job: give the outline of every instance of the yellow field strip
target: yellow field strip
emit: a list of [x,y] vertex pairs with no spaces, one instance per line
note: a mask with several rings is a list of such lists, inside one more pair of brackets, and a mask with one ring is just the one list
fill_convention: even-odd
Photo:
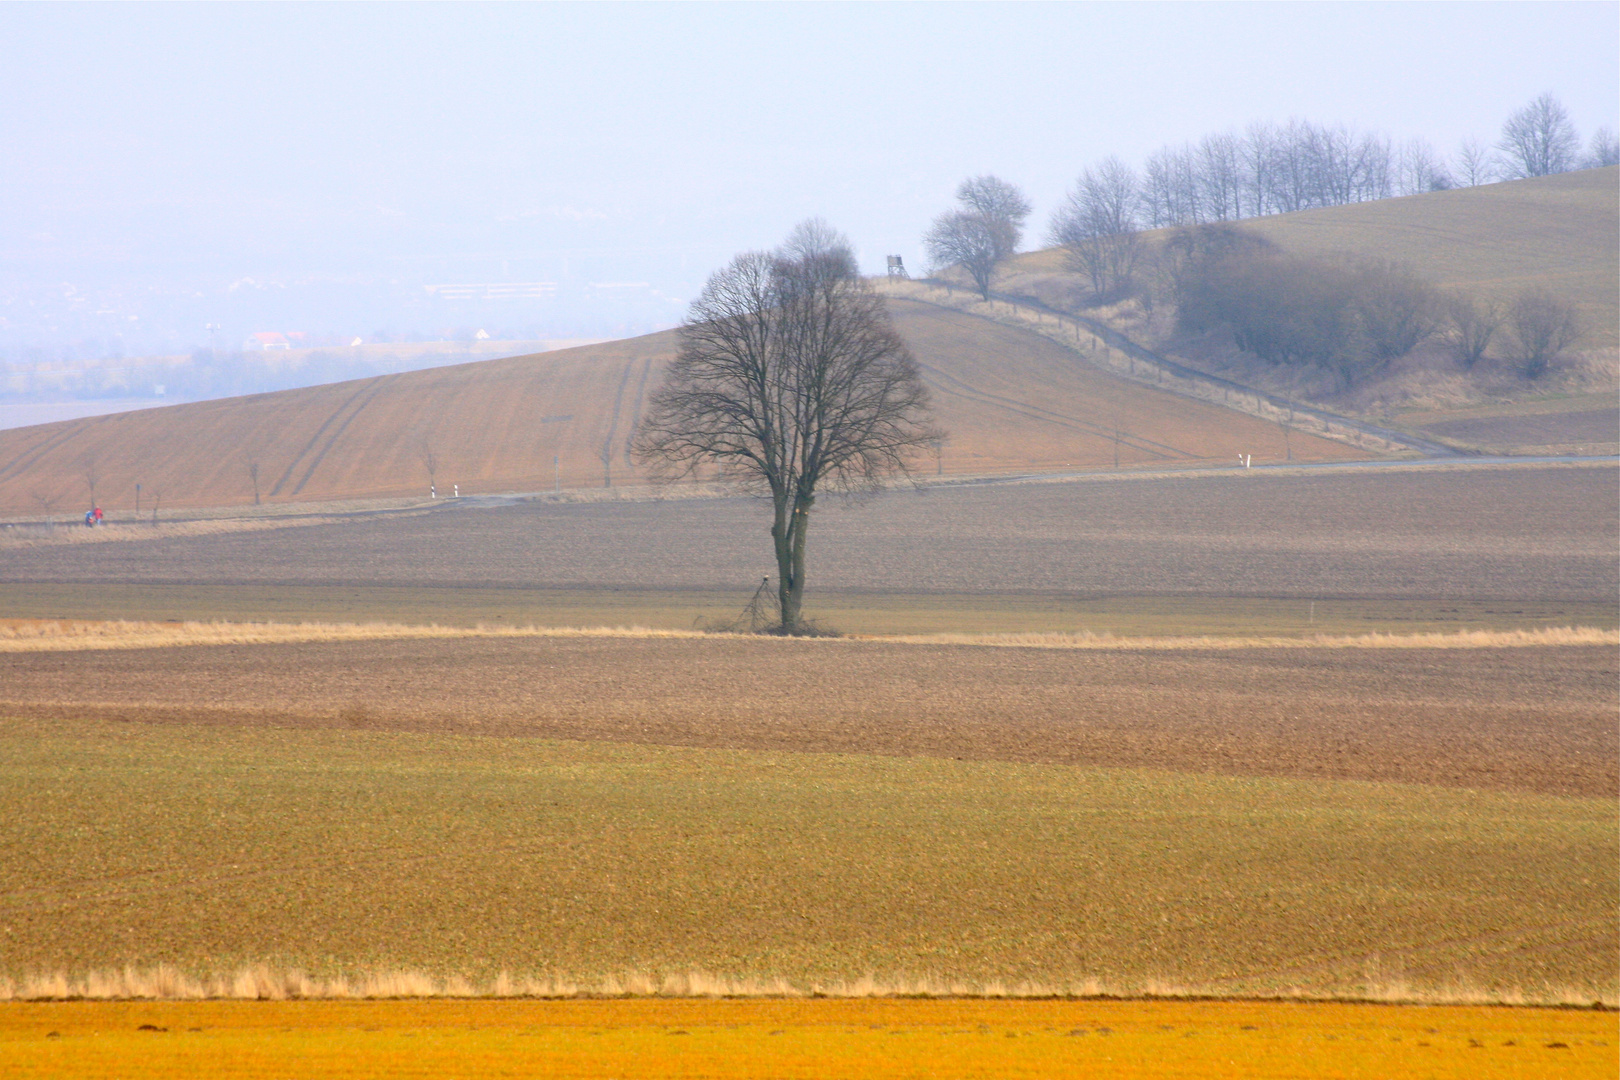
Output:
[[1613,1078],[1620,1063],[1616,1014],[1604,1011],[1248,1002],[811,1000],[805,1001],[682,1001],[622,999],[587,1001],[158,1002],[11,1004],[0,1006],[0,1071],[9,1077],[156,1080],[182,1076],[459,1077],[513,1075],[565,1078],[818,1078],[1107,1076],[1113,1078],[1431,1077],[1436,1078]]
[[[232,645],[410,639],[493,638],[655,638],[781,640],[756,636],[640,627],[468,627],[382,623],[288,623],[178,622],[10,619],[0,621],[0,653],[155,648],[195,645]],[[977,646],[1091,650],[1218,650],[1248,648],[1479,648],[1620,645],[1620,631],[1593,627],[1564,627],[1500,631],[1479,630],[1444,633],[1277,636],[1219,636],[1131,637],[1084,633],[946,633],[907,635],[862,635],[837,639],[793,639],[831,644],[851,640],[900,644]]]

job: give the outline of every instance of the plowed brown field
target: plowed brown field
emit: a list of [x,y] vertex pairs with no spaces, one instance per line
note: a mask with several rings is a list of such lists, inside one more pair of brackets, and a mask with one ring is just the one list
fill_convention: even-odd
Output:
[[5,655],[0,715],[258,725],[493,734],[795,752],[877,753],[1092,766],[1139,766],[1214,773],[1395,781],[1601,797],[1620,788],[1620,738],[1614,727],[1620,671],[1610,648],[1245,650],[1228,653],[1094,652],[851,642],[716,639],[554,638],[314,643]]
[[[1620,489],[1613,466],[1556,466],[1284,475],[1232,472],[1195,477],[966,486],[899,492],[854,505],[826,499],[811,522],[808,606],[822,589],[920,595],[1166,596],[1423,599],[1443,608],[1448,601],[1499,600],[1612,602],[1620,583]],[[0,549],[0,582],[74,582],[320,586],[600,588],[652,591],[738,589],[738,606],[766,574],[772,574],[766,515],[757,501],[736,498],[562,505],[530,501],[490,508],[454,505],[432,514],[236,534],[171,537],[117,525],[131,542]]]
[[[627,456],[632,432],[676,342],[672,332],[575,349],[412,372],[304,389],[139,411],[0,432],[0,514],[83,513],[94,472],[98,497],[105,509],[129,510],[141,483],[148,510],[157,496],[170,508],[253,503],[252,462],[258,462],[261,497],[280,502],[428,494],[427,448],[435,449],[439,492],[540,491],[626,482],[637,475]],[[1289,452],[1276,424],[1121,380],[1087,365],[1079,355],[1036,335],[916,303],[891,300],[897,327],[916,351],[950,440],[939,461],[918,462],[920,468],[957,474],[1106,466],[1119,465],[1226,462],[1245,452],[1257,461],[1280,460]],[[1297,432],[1291,436],[1291,456],[1299,461],[1360,460],[1364,451]]]

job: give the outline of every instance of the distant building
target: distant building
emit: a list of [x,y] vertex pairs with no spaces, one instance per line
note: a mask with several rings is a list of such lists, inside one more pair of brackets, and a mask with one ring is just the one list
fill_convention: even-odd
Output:
[[262,351],[291,349],[292,345],[287,335],[279,332],[257,332],[252,334],[244,345],[244,349]]
[[490,336],[484,329],[479,329],[475,335],[475,339],[480,341],[489,340]]

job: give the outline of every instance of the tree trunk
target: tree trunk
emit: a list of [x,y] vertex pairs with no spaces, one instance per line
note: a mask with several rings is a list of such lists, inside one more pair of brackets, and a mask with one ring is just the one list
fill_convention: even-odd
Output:
[[799,494],[785,495],[776,499],[776,520],[772,532],[775,543],[779,574],[778,598],[781,617],[781,633],[789,635],[796,634],[800,629],[802,602],[805,580],[805,559],[807,530],[810,509],[815,497]]
[[790,608],[790,595],[794,580],[792,523],[789,512],[790,495],[786,492],[773,492],[773,498],[775,515],[771,532],[778,566],[778,609],[781,616],[783,633],[792,633],[796,626],[798,610],[796,606]]

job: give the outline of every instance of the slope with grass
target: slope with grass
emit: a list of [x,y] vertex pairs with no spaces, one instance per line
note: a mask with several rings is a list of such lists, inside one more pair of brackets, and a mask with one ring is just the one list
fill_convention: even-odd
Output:
[[[1439,286],[1489,299],[1509,299],[1527,288],[1542,287],[1579,307],[1596,348],[1614,348],[1620,338],[1620,165],[1538,178],[1247,219],[1239,226],[1262,236],[1288,252],[1315,256],[1347,252],[1402,262]],[[1061,251],[1048,249],[1017,256],[998,277],[998,286],[1010,292],[1056,277],[1075,287],[1079,282],[1064,270]],[[1146,233],[1148,244],[1156,249],[1168,237],[1169,229]]]
[[[102,506],[131,511],[140,483],[145,508],[252,504],[255,465],[259,496],[273,503],[428,494],[430,451],[435,458],[438,493],[541,490],[622,484],[639,476],[627,453],[632,432],[676,344],[673,332],[576,349],[392,375],[307,389],[177,406],[0,432],[0,513],[75,515],[88,506],[92,474]],[[1366,456],[1355,448],[1296,432],[1288,444],[1275,424],[1131,383],[1088,365],[1082,356],[1036,334],[924,305],[894,300],[895,322],[921,361],[949,440],[921,471],[966,474],[1065,468],[1225,463],[1246,452],[1258,459],[1351,460]]]
[[[1313,399],[1339,410],[1384,418],[1409,410],[1466,410],[1470,419],[1511,412],[1529,402],[1542,406],[1543,424],[1464,431],[1425,428],[1423,415],[1396,422],[1411,431],[1426,431],[1457,444],[1494,451],[1613,453],[1620,449],[1620,427],[1615,409],[1616,349],[1620,344],[1620,166],[1246,220],[1239,227],[1262,236],[1290,254],[1318,256],[1346,253],[1403,263],[1448,293],[1506,303],[1527,290],[1544,290],[1576,308],[1585,332],[1559,368],[1535,381],[1524,380],[1505,358],[1509,334],[1500,331],[1485,362],[1467,374],[1439,341],[1420,348],[1366,384],[1347,390],[1299,371],[1276,369],[1236,351],[1222,335],[1177,336],[1172,308],[1162,295],[1155,307],[1135,300],[1089,309],[1089,288],[1065,268],[1060,251],[1046,250],[1019,256],[1002,272],[997,287],[1006,294],[1031,296],[1064,310],[1083,310],[1138,342],[1190,365],[1288,396]],[[1146,233],[1148,251],[1158,251],[1171,232],[1162,230]],[[1150,265],[1142,278],[1156,277]]]

